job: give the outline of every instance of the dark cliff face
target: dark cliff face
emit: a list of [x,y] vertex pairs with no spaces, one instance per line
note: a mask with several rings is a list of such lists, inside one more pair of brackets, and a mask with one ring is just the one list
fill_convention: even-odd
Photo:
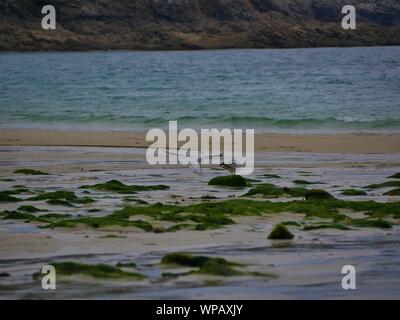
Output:
[[[75,0],[64,1],[58,0],[0,0],[0,50],[81,50],[104,49],[143,49],[147,50],[164,49],[248,48],[335,46],[382,45],[400,45],[400,0],[353,0],[349,2],[357,8],[357,30],[342,30],[341,25],[341,9],[349,0],[113,0],[93,0],[89,1]],[[41,30],[41,7],[47,4],[55,5],[57,12],[57,30]]]

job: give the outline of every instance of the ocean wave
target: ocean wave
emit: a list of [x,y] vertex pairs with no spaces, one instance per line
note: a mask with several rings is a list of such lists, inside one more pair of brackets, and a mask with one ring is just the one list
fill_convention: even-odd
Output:
[[318,132],[341,131],[364,132],[386,131],[391,132],[396,131],[400,131],[400,119],[381,119],[377,120],[359,119],[350,116],[346,116],[341,118],[330,117],[324,118],[301,118],[281,119],[268,117],[250,116],[183,116],[174,118],[172,117],[148,117],[144,116],[134,117],[130,116],[120,117],[115,115],[106,117],[80,117],[61,120],[61,117],[37,117],[28,121],[20,119],[16,121],[0,121],[0,127],[6,128],[15,127],[21,127],[38,129],[55,128],[67,129],[90,130],[117,130],[142,131],[154,128],[168,128],[168,121],[178,121],[178,128],[192,128],[196,129],[207,128],[222,128],[255,129],[259,132],[290,131],[314,131]]

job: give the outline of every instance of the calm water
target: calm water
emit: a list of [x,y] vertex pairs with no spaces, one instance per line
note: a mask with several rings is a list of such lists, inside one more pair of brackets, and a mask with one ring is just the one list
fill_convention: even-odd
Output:
[[155,127],[165,127],[168,120],[178,120],[180,126],[253,128],[263,132],[286,131],[400,131],[400,47],[374,47],[376,48],[261,50],[185,51],[181,52],[103,52],[81,53],[0,53],[0,128],[13,127],[94,130],[142,130]]

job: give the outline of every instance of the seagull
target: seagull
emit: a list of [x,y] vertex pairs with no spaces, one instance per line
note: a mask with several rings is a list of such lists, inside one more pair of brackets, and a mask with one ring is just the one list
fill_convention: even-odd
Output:
[[221,152],[220,157],[221,161],[220,162],[220,167],[230,172],[232,176],[233,175],[236,175],[236,172],[237,168],[243,167],[232,159],[232,163],[228,164],[223,162],[223,155]]

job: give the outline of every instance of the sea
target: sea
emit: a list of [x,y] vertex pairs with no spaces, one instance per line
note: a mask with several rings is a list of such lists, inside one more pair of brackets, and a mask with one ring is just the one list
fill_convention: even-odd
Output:
[[86,131],[145,131],[152,128],[167,128],[169,120],[177,120],[180,128],[231,128],[254,129],[258,132],[313,133],[368,132],[400,132],[400,46],[386,47],[287,49],[251,49],[188,51],[127,51],[0,53],[0,128],[67,130]]

